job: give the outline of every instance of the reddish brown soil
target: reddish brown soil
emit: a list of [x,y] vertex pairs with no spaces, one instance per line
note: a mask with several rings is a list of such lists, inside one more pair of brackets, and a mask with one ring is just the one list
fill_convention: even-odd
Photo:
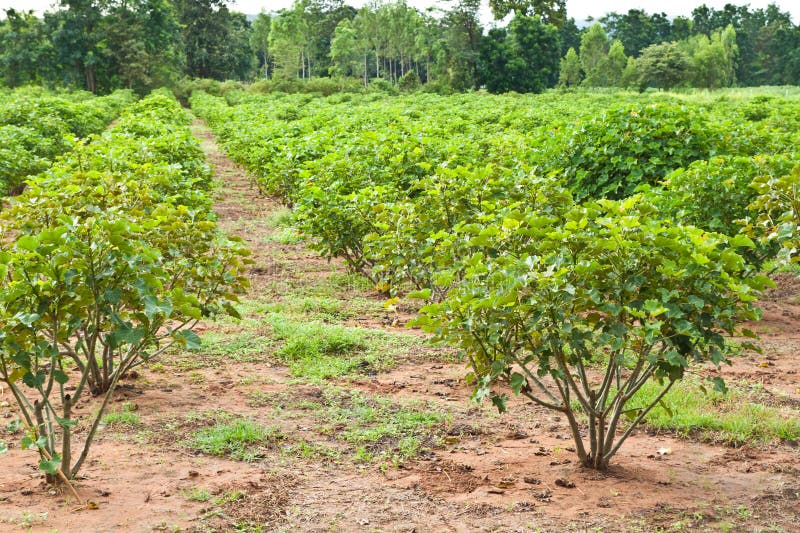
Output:
[[[201,455],[182,444],[191,432],[210,423],[199,414],[221,410],[250,417],[267,426],[275,425],[290,439],[331,444],[310,412],[298,410],[289,417],[277,418],[275,408],[284,401],[315,400],[321,395],[319,385],[295,383],[288,370],[267,353],[241,361],[221,359],[185,370],[167,358],[163,369],[147,368],[125,382],[114,405],[133,404],[143,424],[133,428],[111,426],[102,430],[76,486],[98,509],[81,508],[63,491],[49,491],[37,470],[35,454],[14,448],[0,459],[0,531],[22,530],[72,532],[131,531],[231,531],[237,523],[261,524],[264,531],[558,531],[757,530],[800,531],[800,450],[789,444],[738,448],[710,445],[648,430],[639,431],[625,444],[609,472],[603,474],[578,467],[564,420],[548,411],[514,400],[506,416],[469,402],[470,388],[463,380],[464,366],[444,350],[415,346],[399,357],[394,367],[377,375],[338,381],[336,385],[403,402],[418,399],[449,415],[443,444],[398,467],[282,454],[283,441],[264,447],[261,460],[249,463]],[[322,259],[302,245],[282,245],[270,239],[265,219],[279,207],[273,200],[259,196],[250,186],[245,174],[220,153],[208,129],[198,122],[195,129],[222,183],[216,208],[224,228],[247,239],[253,250],[251,298],[280,300],[288,290],[344,273],[340,264]],[[758,327],[764,334],[764,354],[750,354],[723,370],[726,379],[745,379],[763,384],[766,390],[800,402],[798,313],[800,309],[800,282],[786,276],[763,303],[765,319]],[[398,332],[405,317],[376,307],[346,321],[351,325]],[[353,285],[343,285],[339,298],[381,302],[381,296]],[[10,395],[0,389],[0,417],[9,421],[15,415]],[[94,401],[88,399],[77,412],[91,413]],[[210,496],[207,502],[190,497],[201,489]],[[202,331],[218,331],[222,326],[203,324]],[[234,493],[234,501],[213,501]],[[257,336],[269,334],[268,328],[251,332]],[[0,432],[2,439],[11,442],[16,438]]]

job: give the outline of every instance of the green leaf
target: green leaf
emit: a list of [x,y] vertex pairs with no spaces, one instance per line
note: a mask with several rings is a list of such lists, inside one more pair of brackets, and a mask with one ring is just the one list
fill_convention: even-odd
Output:
[[59,426],[66,429],[67,428],[76,427],[77,425],[77,421],[71,419],[63,418],[53,415],[56,420]]
[[755,248],[755,243],[751,239],[746,236],[741,234],[738,234],[729,241],[731,246],[736,247]]
[[746,337],[753,339],[760,339],[759,335],[751,330],[746,328],[742,328],[741,330],[741,334]]
[[69,378],[67,374],[61,370],[57,369],[53,371],[53,377],[56,382],[62,385],[68,382]]
[[506,412],[507,408],[506,403],[508,398],[505,394],[499,395],[493,394],[491,397],[491,401],[493,405],[497,408],[500,413]]
[[38,240],[32,236],[24,235],[19,238],[16,242],[16,247],[23,250],[29,251],[33,251],[37,248],[38,244]]
[[728,389],[723,378],[719,377],[711,377],[707,379],[713,384],[714,390],[721,393],[726,394],[728,393]]
[[22,437],[21,442],[21,447],[23,450],[27,450],[32,449],[35,447],[35,443],[30,435],[26,435]]
[[430,300],[431,296],[431,289],[427,288],[421,290],[409,292],[406,298],[413,299]]
[[524,375],[517,372],[515,372],[511,375],[510,382],[510,386],[516,395],[520,394],[521,390],[527,386],[527,381]]
[[52,459],[48,460],[43,459],[39,461],[39,468],[48,474],[55,475],[58,471],[61,464],[61,457],[57,454],[53,454]]
[[202,342],[200,338],[194,331],[191,330],[179,331],[175,336],[187,350],[194,351],[199,351],[202,347]]
[[4,454],[7,453],[8,449],[8,447],[6,443],[2,441],[0,441],[0,454]]

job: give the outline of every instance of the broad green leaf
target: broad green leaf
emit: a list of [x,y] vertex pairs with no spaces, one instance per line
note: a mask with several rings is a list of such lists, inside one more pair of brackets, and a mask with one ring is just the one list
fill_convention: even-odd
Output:
[[39,462],[39,468],[43,471],[48,474],[55,475],[59,470],[61,463],[61,457],[57,454],[53,454],[50,460],[41,459]]

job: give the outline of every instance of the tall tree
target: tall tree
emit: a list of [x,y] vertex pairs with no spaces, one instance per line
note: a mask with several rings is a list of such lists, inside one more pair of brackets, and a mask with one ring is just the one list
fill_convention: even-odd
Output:
[[456,4],[449,9],[443,18],[443,23],[446,29],[446,58],[442,58],[450,85],[457,90],[461,90],[477,86],[479,78],[478,71],[478,62],[483,31],[479,19],[480,0],[457,0]]
[[229,0],[173,0],[183,31],[184,48],[186,57],[186,73],[193,77],[221,79],[243,79],[247,77],[251,68],[253,56],[249,41],[249,24],[245,16],[239,13],[232,13],[227,6]]
[[605,86],[607,83],[607,65],[609,46],[609,40],[603,28],[599,23],[595,23],[582,35],[580,49],[580,61],[585,77],[583,83],[588,86]]
[[0,67],[2,71],[2,80],[5,85],[12,87],[29,83],[40,83],[47,80],[53,71],[52,56],[52,48],[43,20],[35,16],[32,11],[18,11],[14,9],[7,9],[5,20],[0,21]]
[[272,18],[269,39],[269,46],[272,51],[276,66],[276,74],[285,79],[293,79],[299,76],[306,77],[306,61],[305,54],[307,45],[308,27],[302,15],[302,10],[296,9],[284,10]]
[[582,75],[579,57],[574,48],[570,47],[565,56],[561,59],[560,64],[559,80],[558,85],[561,87],[571,87],[578,86],[582,80]]
[[166,0],[106,0],[101,26],[109,57],[112,62],[110,75],[116,78],[117,82],[107,81],[107,86],[119,85],[136,90],[141,94],[158,87],[170,85],[179,78],[184,67],[180,27],[172,4]]
[[650,15],[640,9],[630,9],[627,13],[621,14],[614,12],[609,13],[600,19],[610,38],[620,40],[626,52],[634,56],[638,56],[642,49],[652,44],[656,44],[668,40],[674,40],[671,36],[672,26],[665,13],[658,13]]
[[566,14],[566,0],[489,0],[489,5],[496,19],[502,19],[512,12],[516,15],[525,16],[539,15],[545,24],[551,24],[559,28],[563,26],[567,19]]
[[482,81],[490,92],[502,92],[509,91],[538,93],[555,84],[558,78],[559,57],[561,48],[558,29],[550,24],[545,24],[539,16],[516,15],[506,30],[493,29],[485,39],[482,49]]
[[608,86],[615,87],[622,87],[623,75],[628,62],[628,59],[625,53],[624,47],[621,41],[615,39],[611,43],[608,54],[606,63],[607,67],[607,71],[606,78]]
[[682,83],[687,80],[691,66],[689,57],[676,42],[669,42],[650,46],[644,49],[636,64],[639,75],[640,87],[654,87],[668,90]]
[[63,73],[63,80],[69,84],[80,84],[79,80],[83,80],[82,85],[91,92],[97,92],[97,70],[106,60],[107,48],[99,28],[102,17],[101,6],[97,0],[59,0],[61,9],[48,14],[51,28],[54,51]]
[[271,61],[269,43],[269,37],[271,25],[271,16],[263,11],[256,16],[253,21],[251,27],[250,45],[257,56],[259,69],[263,71],[265,80],[270,77],[270,71]]
[[334,76],[363,76],[364,86],[368,85],[368,66],[369,43],[360,35],[355,22],[344,18],[336,27],[330,48],[330,55],[331,61],[330,74]]

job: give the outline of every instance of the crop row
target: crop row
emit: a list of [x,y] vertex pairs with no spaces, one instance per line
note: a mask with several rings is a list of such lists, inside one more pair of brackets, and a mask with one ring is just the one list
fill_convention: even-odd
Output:
[[[10,200],[10,207],[1,215],[4,249],[0,256],[0,272],[4,280],[0,296],[0,377],[9,387],[21,412],[22,447],[39,450],[41,468],[52,477],[73,478],[83,464],[102,415],[122,375],[176,344],[193,349],[200,347],[192,328],[203,317],[219,313],[236,314],[232,306],[247,280],[241,275],[247,253],[241,242],[227,237],[217,227],[210,200],[211,174],[203,153],[188,127],[190,117],[168,92],[154,94],[127,107],[114,127],[59,159],[48,171],[30,180],[25,192]],[[87,391],[101,400],[91,419],[78,425],[72,413]],[[71,445],[75,434],[82,440],[82,449],[74,453]]]
[[[722,334],[754,335],[738,326],[759,316],[753,302],[771,280],[759,273],[764,260],[796,256],[798,209],[797,134],[785,117],[798,115],[797,103],[756,99],[749,102],[707,101],[633,95],[510,97],[467,95],[450,98],[431,96],[392,99],[294,96],[254,97],[231,92],[223,99],[195,92],[191,105],[218,133],[231,156],[251,170],[257,186],[294,207],[296,221],[313,246],[329,257],[342,257],[351,268],[368,276],[383,290],[426,300],[417,323],[441,341],[459,347],[469,359],[476,398],[489,398],[503,410],[507,393],[495,386],[503,381],[514,393],[567,416],[582,464],[604,470],[625,439],[695,361],[721,365],[736,348]],[[651,379],[662,385],[662,392],[647,404],[637,405],[636,393]]]
[[754,179],[784,176],[799,159],[794,151],[800,138],[791,123],[800,113],[798,104],[775,99],[756,98],[744,104],[737,101],[683,101],[663,96],[613,95],[497,97],[477,94],[447,97],[428,95],[383,100],[376,96],[315,98],[307,95],[259,96],[233,92],[226,95],[229,101],[197,92],[192,98],[192,108],[212,125],[232,157],[250,170],[259,188],[294,207],[300,226],[324,255],[344,258],[351,268],[393,288],[409,280],[414,286],[431,288],[431,253],[440,245],[429,237],[509,203],[532,201],[530,195],[538,188],[560,187],[577,200],[596,198],[624,198],[643,188],[650,188],[646,198],[671,218],[730,235],[738,233],[742,220],[758,216],[748,209],[757,192],[748,185]]
[[0,196],[20,192],[26,177],[37,174],[47,169],[55,158],[73,147],[75,137],[82,138],[102,132],[113,119],[117,117],[122,109],[133,101],[133,94],[129,91],[117,91],[109,96],[99,97],[77,93],[71,98],[50,95],[27,88],[0,94]]

